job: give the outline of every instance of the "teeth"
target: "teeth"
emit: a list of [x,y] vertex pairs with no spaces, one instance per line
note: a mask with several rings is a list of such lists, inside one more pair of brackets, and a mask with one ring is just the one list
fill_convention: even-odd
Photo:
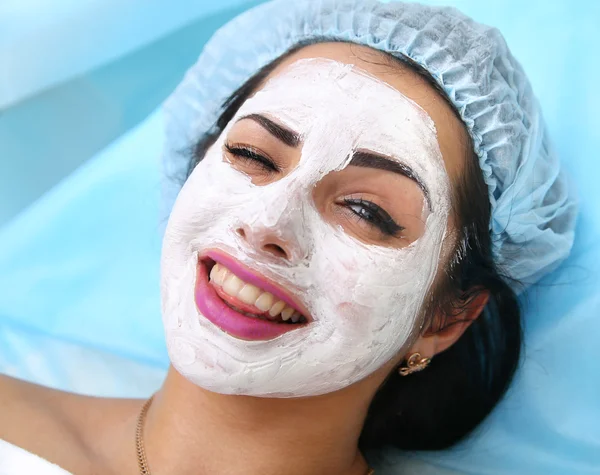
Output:
[[264,312],[268,311],[271,307],[273,303],[274,298],[273,295],[267,292],[263,292],[256,300],[254,304],[258,309]]
[[228,274],[228,273],[227,269],[222,266],[215,264],[212,269],[210,275],[210,279],[216,283],[216,284],[221,285],[223,284]]
[[210,275],[210,280],[218,284],[222,284],[222,279],[223,273],[222,275],[221,269],[218,264],[215,264],[211,270]]
[[233,274],[230,274],[225,281],[223,285],[225,292],[232,296],[236,297],[244,285],[243,281]]
[[[303,319],[301,314],[281,300],[277,300],[271,293],[262,291],[261,289],[251,284],[246,283],[222,265],[215,264],[210,271],[210,281],[220,286],[228,294],[239,299],[246,304],[254,306],[262,312],[268,312],[267,316],[270,320],[277,321],[279,316],[283,322],[290,321],[296,323]],[[243,313],[250,316],[264,319],[264,316],[259,316],[244,312]]]
[[239,293],[238,298],[244,302],[250,305],[254,304],[254,305],[258,306],[255,303],[259,297],[262,291],[258,288],[253,285],[249,284],[245,284]]
[[286,307],[281,313],[281,316],[284,321],[288,321],[294,312],[294,309],[290,307]]
[[224,283],[227,277],[230,273],[228,269],[223,266],[220,266],[219,271],[219,277],[221,281],[221,283]]
[[285,302],[281,301],[277,301],[271,308],[269,311],[269,315],[272,317],[276,317],[283,309],[286,305]]

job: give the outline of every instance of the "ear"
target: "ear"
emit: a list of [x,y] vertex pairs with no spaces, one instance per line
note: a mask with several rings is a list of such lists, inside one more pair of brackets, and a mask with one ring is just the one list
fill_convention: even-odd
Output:
[[[476,319],[481,314],[489,299],[489,291],[483,289],[468,300],[459,313],[454,315],[448,320],[443,328],[439,330],[429,329],[424,332],[407,352],[408,355],[418,352],[423,356],[431,358],[452,346],[463,334],[466,330]],[[449,318],[445,315],[435,315],[434,322],[443,320]]]

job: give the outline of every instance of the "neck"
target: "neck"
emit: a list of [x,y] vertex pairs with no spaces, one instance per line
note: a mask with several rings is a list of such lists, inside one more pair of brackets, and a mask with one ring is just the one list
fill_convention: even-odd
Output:
[[144,439],[148,461],[153,473],[204,474],[219,473],[253,475],[258,474],[318,475],[324,474],[365,475],[368,468],[358,449],[358,440],[372,394],[368,389],[369,385],[358,384],[338,392],[316,397],[279,399],[224,395],[210,392],[191,383],[171,368],[163,386],[154,398],[146,419]]

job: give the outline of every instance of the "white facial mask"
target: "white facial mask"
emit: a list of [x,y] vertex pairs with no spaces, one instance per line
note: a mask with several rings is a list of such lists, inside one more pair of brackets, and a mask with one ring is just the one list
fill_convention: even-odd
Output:
[[[199,386],[219,393],[277,397],[312,396],[339,390],[371,374],[411,344],[418,335],[420,309],[437,272],[449,213],[449,184],[432,119],[420,107],[392,87],[354,66],[325,59],[302,59],[292,64],[246,101],[184,185],[170,217],[164,240],[162,263],[162,309],[168,349],[172,364],[181,374]],[[365,244],[324,220],[313,202],[313,188],[328,172],[343,169],[357,148],[397,157],[414,171],[427,188],[432,210],[423,213],[426,221],[424,234],[409,246],[399,249]],[[252,269],[279,284],[304,304],[314,321],[269,341],[245,341],[227,334],[200,314],[193,300],[198,254],[208,248],[221,249]],[[252,113],[264,114],[299,133],[303,141],[300,162],[290,174],[266,186],[258,186],[223,158],[223,145],[229,129],[238,118]],[[289,245],[290,259],[277,258],[254,245],[264,233],[278,236]],[[244,238],[235,232],[239,227],[250,231]]]

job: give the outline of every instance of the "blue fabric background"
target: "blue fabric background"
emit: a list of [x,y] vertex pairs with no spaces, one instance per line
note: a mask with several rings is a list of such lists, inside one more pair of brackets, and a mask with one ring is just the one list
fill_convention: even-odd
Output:
[[[450,451],[434,454],[403,454],[388,452],[379,463],[379,474],[470,474],[577,475],[600,474],[600,231],[600,188],[596,184],[600,171],[597,149],[600,138],[600,96],[596,82],[600,74],[598,61],[600,6],[596,1],[454,1],[425,3],[454,5],[479,21],[499,27],[516,57],[521,61],[542,104],[545,117],[558,150],[580,193],[581,211],[573,254],[562,267],[524,295],[527,357],[508,396],[474,437]],[[158,271],[160,244],[158,160],[162,144],[161,112],[155,112],[48,190],[37,190],[41,197],[0,228],[0,370],[46,384],[88,393],[112,395],[145,395],[158,386],[167,364],[159,312]],[[153,21],[136,23],[144,8],[142,2],[110,2],[114,17],[130,15],[128,34],[138,31],[147,41],[180,27],[185,21],[161,27],[162,13],[171,11],[170,2],[154,2]],[[86,65],[57,61],[55,76],[65,80],[96,65],[88,56]],[[44,173],[43,156],[37,158],[29,180],[19,181],[19,188],[36,186],[35,173]],[[35,62],[29,51],[13,43],[12,56],[18,61]],[[10,171],[10,159],[0,141],[0,170]],[[94,16],[84,16],[90,43],[100,32],[93,28]],[[24,32],[14,28],[0,36],[0,50],[15,36]],[[190,22],[205,14],[196,2],[190,2]],[[56,34],[65,50],[74,48],[72,37]],[[125,42],[122,54],[142,45]],[[69,8],[56,9],[55,15],[67,15]],[[207,2],[206,13],[215,11],[213,2]],[[200,44],[178,46],[199,50]],[[55,24],[69,25],[63,16]],[[119,56],[116,48],[110,58]]]

